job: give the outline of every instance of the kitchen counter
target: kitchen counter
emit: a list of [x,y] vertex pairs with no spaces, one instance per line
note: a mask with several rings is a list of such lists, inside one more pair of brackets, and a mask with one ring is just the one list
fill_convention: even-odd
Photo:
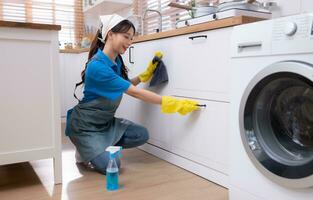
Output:
[[77,54],[87,52],[89,52],[89,48],[81,48],[79,49],[61,49],[60,48],[59,53],[66,53]]
[[6,21],[0,20],[0,27],[5,27],[22,28],[36,29],[47,30],[61,30],[61,26],[59,25],[42,24],[36,23],[18,22]]
[[[137,43],[154,40],[171,37],[175,37],[175,36],[193,33],[210,30],[217,29],[234,26],[263,20],[265,19],[260,18],[245,16],[239,16],[235,17],[227,18],[224,19],[213,21],[208,22],[190,26],[175,29],[157,33],[140,36],[135,37],[133,43]],[[64,49],[60,50],[60,53],[77,53],[88,52],[89,48],[85,48],[83,49]]]

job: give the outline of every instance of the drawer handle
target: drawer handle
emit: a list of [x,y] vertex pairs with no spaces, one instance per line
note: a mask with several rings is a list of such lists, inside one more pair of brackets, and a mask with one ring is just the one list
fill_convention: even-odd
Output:
[[258,47],[262,47],[262,42],[252,42],[250,43],[249,41],[248,43],[244,43],[238,44],[238,49],[251,48]]
[[188,38],[192,40],[193,40],[197,38],[201,38],[202,37],[206,39],[207,37],[207,35],[199,35],[197,36],[192,36]]

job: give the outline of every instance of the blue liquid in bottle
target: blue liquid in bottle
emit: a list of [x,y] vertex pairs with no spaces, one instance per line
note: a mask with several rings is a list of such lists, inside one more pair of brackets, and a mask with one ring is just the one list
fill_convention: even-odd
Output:
[[106,184],[107,190],[111,191],[119,189],[118,178],[118,169],[107,169],[106,173],[106,177],[107,185]]
[[105,150],[110,152],[109,159],[110,159],[107,166],[106,171],[106,187],[108,191],[112,191],[120,189],[119,188],[118,178],[119,174],[119,169],[115,159],[119,154],[119,152],[121,149],[121,147],[114,146],[110,146]]

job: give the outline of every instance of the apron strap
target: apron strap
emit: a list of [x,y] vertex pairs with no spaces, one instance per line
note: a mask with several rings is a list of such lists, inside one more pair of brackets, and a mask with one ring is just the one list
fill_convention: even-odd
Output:
[[83,81],[80,82],[75,84],[74,94],[73,92],[74,97],[78,100],[78,102],[82,101],[79,99],[78,98],[76,95],[76,91],[77,87],[83,83]]

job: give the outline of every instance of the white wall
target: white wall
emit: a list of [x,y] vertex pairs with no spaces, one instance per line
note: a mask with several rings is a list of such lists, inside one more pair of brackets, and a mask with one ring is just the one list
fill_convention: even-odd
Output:
[[311,0],[258,0],[261,2],[277,2],[277,3],[279,7],[278,9],[273,10],[273,17],[276,18],[278,17],[291,15],[309,12],[313,12],[313,1]]
[[[94,14],[87,13],[89,14],[85,14],[84,19],[85,25],[88,25],[90,27],[97,28],[99,25],[99,16],[102,14],[96,13],[92,13]],[[115,13],[120,15],[126,18],[132,15],[131,7],[127,8],[114,12]]]
[[[60,62],[60,68],[61,102],[61,117],[66,117],[67,110],[71,109],[72,107],[78,103],[78,101],[74,98],[73,94],[74,92],[75,84],[81,81],[81,77],[80,75],[85,66],[85,64],[87,61],[88,56],[88,52],[84,52],[86,53],[75,54],[65,53],[61,53],[59,54]],[[78,87],[76,93],[77,96],[80,100],[82,97],[82,91],[81,87]]]
[[313,1],[311,0],[302,0],[301,3],[301,12],[313,12]]
[[114,9],[111,10],[115,10],[110,13],[108,10],[108,9],[103,10],[101,7],[97,8],[93,8],[92,11],[90,11],[84,12],[84,21],[86,26],[97,28],[99,25],[99,16],[102,15],[106,15],[115,13],[120,15],[126,18],[132,15],[131,6],[118,10]]
[[132,15],[133,14],[131,8],[132,7],[128,7],[128,8],[123,9],[116,12],[118,14],[126,18]]

